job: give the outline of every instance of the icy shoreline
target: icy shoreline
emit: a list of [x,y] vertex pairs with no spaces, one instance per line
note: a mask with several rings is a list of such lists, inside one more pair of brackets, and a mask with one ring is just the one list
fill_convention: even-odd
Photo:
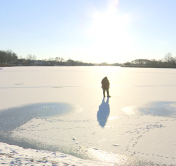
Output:
[[110,164],[105,164],[94,161],[88,160],[84,160],[70,155],[57,152],[53,152],[44,150],[26,149],[23,148],[15,145],[9,145],[5,143],[0,142],[0,165],[45,165],[49,166],[50,165],[61,166],[65,166],[65,165],[69,166],[73,165],[80,166],[84,165],[85,166],[103,166],[112,165]]

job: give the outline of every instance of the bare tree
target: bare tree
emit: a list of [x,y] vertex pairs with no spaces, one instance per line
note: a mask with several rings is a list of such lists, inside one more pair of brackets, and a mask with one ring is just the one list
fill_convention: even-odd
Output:
[[32,55],[30,54],[28,54],[26,59],[28,60],[32,60]]
[[171,62],[173,59],[172,54],[170,52],[166,54],[164,58],[165,62]]
[[64,59],[60,57],[56,57],[55,60],[59,62],[64,62]]

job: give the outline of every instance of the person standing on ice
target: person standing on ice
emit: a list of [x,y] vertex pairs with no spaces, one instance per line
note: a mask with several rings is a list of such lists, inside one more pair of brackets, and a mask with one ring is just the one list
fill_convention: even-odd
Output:
[[101,82],[103,91],[103,95],[105,98],[105,90],[107,93],[107,97],[110,97],[109,92],[109,88],[110,84],[108,78],[106,77],[104,77]]

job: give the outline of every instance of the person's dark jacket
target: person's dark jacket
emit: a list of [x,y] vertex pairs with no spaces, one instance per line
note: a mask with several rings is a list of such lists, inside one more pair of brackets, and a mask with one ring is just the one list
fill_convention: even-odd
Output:
[[104,77],[101,82],[102,86],[102,89],[105,90],[109,89],[110,84],[108,79],[106,78],[108,77]]

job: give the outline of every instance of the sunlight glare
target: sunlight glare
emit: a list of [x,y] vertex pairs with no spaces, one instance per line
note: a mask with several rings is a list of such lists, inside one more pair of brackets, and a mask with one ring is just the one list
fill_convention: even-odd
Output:
[[102,161],[106,163],[109,163],[111,165],[113,163],[117,163],[119,165],[126,164],[129,160],[129,158],[123,155],[116,154],[110,153],[108,153],[104,151],[94,148],[90,148],[88,149],[87,150],[87,155],[91,158],[98,161]]
[[[115,1],[110,1],[108,8],[106,12],[100,12],[98,11],[94,12],[92,22],[89,30],[88,31],[88,38],[90,38],[92,42],[93,46],[92,47],[93,52],[91,53],[98,55],[100,55],[96,57],[103,59],[102,60],[110,59],[109,60],[113,62],[115,57],[116,59],[124,57],[122,55],[129,53],[131,51],[130,48],[132,48],[130,36],[128,32],[128,30],[130,19],[129,15],[121,15],[117,10],[118,0],[113,0]],[[108,57],[107,56],[107,55],[113,55]],[[118,57],[116,56],[119,55]]]

